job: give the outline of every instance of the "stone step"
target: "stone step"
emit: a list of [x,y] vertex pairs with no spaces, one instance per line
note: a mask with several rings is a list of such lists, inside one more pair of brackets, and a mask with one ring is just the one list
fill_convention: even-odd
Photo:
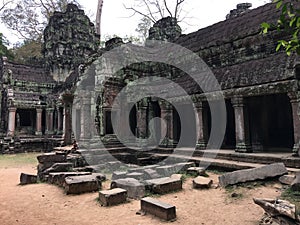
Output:
[[151,214],[160,218],[161,219],[168,221],[176,219],[176,207],[167,203],[163,202],[153,198],[148,197],[141,199],[141,211]]

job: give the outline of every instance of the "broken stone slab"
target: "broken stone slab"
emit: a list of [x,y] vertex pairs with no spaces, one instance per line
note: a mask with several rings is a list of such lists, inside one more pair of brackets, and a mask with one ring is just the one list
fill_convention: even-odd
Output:
[[142,180],[143,178],[144,173],[134,172],[126,174],[126,177],[129,178],[133,178],[138,180]]
[[89,192],[93,192],[98,191],[101,187],[101,182],[93,175],[85,175],[81,176],[74,176],[66,177],[63,185],[66,194],[79,194]]
[[296,213],[296,206],[287,201],[278,199],[260,199],[254,198],[253,200],[255,204],[256,204],[263,208],[267,214],[271,216],[271,217],[275,217],[284,216],[299,222],[298,217]]
[[297,177],[294,175],[284,175],[279,178],[279,182],[286,185],[291,185],[295,179]]
[[219,182],[222,187],[226,187],[226,186],[244,182],[259,180],[262,180],[268,178],[273,178],[279,176],[281,176],[288,173],[287,169],[283,163],[276,163],[252,169],[246,169],[232,172],[224,174],[220,176],[219,177]]
[[153,198],[147,197],[142,199],[141,200],[141,211],[145,212],[158,217],[159,218],[168,221],[176,219],[176,207],[167,203],[163,202]]
[[187,174],[199,176],[206,176],[206,169],[202,167],[191,167],[187,169]]
[[160,178],[160,175],[155,171],[157,170],[152,169],[148,168],[150,169],[145,169],[143,172],[143,179],[146,180],[155,179]]
[[91,175],[91,173],[89,172],[57,172],[53,173],[49,173],[47,181],[48,181],[48,183],[60,186],[63,186],[64,182],[66,177],[72,176],[76,176]]
[[23,185],[32,184],[37,183],[37,177],[36,175],[32,175],[23,173],[21,173],[20,178],[20,184]]
[[196,177],[193,181],[193,188],[198,189],[206,189],[210,188],[213,182],[214,181],[210,179],[205,177],[200,176]]
[[56,163],[54,164],[49,168],[42,173],[47,174],[48,174],[52,172],[68,172],[72,171],[73,166],[72,163]]
[[120,179],[112,181],[111,184],[111,189],[116,188],[121,188],[127,190],[127,194],[129,198],[138,199],[139,199],[145,196],[145,186],[137,180],[133,178],[123,178],[125,179]]
[[113,182],[115,180],[126,178],[126,176],[127,172],[119,171],[115,171],[114,173],[113,171],[112,178]]
[[37,156],[37,159],[39,163],[54,162],[66,162],[66,155],[63,155],[57,154],[54,152],[52,153],[45,153],[41,155]]
[[164,194],[180,190],[182,189],[182,181],[180,178],[174,177],[165,177],[161,178],[149,180],[146,180],[145,182],[147,186],[147,188],[151,190],[151,192],[159,194]]
[[99,192],[99,201],[102,206],[111,206],[120,204],[126,202],[127,196],[127,192],[125,189],[117,188],[113,188],[115,189],[108,190],[104,190]]

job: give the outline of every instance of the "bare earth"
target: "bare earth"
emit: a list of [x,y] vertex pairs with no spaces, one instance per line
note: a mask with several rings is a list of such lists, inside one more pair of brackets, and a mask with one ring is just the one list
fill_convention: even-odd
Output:
[[[17,166],[6,168],[0,168],[0,225],[10,225],[17,224],[28,225],[57,224],[69,225],[123,224],[169,224],[150,215],[141,216],[135,214],[140,208],[140,201],[132,200],[125,204],[108,208],[102,207],[96,202],[97,193],[92,193],[75,196],[66,196],[61,189],[55,186],[46,184],[38,184],[23,186],[19,186],[19,177],[21,172],[36,174],[35,165],[30,165],[17,168]],[[192,189],[192,180],[188,179],[184,184],[184,190],[180,192],[170,194],[159,197],[159,199],[176,206],[177,214],[177,220],[170,224],[221,225],[226,225],[257,224],[263,213],[262,209],[254,204],[252,200],[253,197],[273,198],[281,194],[273,185],[261,186],[255,189],[240,188],[236,191],[243,194],[242,198],[232,199],[229,192],[223,189],[197,190]],[[210,174],[216,184],[218,175]],[[106,182],[103,188],[108,188],[109,182]]]

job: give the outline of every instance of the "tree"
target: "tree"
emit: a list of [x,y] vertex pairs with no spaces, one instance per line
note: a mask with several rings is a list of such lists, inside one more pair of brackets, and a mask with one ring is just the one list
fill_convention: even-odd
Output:
[[135,31],[140,34],[140,39],[141,37],[142,42],[144,42],[148,36],[148,33],[150,28],[152,24],[152,23],[150,19],[146,17],[143,17],[140,21],[140,22],[137,27]]
[[27,64],[38,64],[43,62],[43,56],[41,52],[41,45],[42,45],[40,41],[30,40],[26,40],[22,43],[20,43],[16,44],[12,50],[12,51],[14,55],[14,61],[18,63]]
[[296,52],[300,56],[300,44],[299,40],[300,24],[300,10],[299,5],[295,5],[300,1],[298,0],[291,0],[287,1],[283,0],[273,0],[273,3],[276,3],[276,8],[281,10],[280,16],[276,24],[270,24],[265,22],[261,24],[263,34],[267,33],[271,30],[276,30],[280,32],[284,32],[287,34],[285,39],[279,40],[277,45],[276,52],[283,48],[289,56],[292,52]]
[[158,21],[160,19],[169,16],[177,19],[178,23],[182,20],[183,4],[186,0],[174,0],[170,1],[164,0],[135,0],[133,5],[129,6],[125,6],[125,8],[133,12],[132,16],[137,14],[143,16],[141,17],[146,18],[154,23]]
[[8,42],[2,33],[0,33],[0,57],[6,56],[4,57],[6,57],[10,60],[12,60],[14,58],[13,54],[7,47],[8,43],[9,44]]
[[77,0],[17,0],[4,5],[0,15],[3,23],[10,29],[17,32],[18,36],[22,39],[27,40],[41,40],[42,38],[43,31],[48,22],[49,18],[52,16],[55,11],[64,11],[68,3],[74,3],[79,5]]

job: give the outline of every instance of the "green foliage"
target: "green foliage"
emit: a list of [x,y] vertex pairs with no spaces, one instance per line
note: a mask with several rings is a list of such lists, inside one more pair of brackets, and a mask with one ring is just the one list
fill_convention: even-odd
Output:
[[13,51],[14,55],[14,61],[18,63],[27,64],[32,64],[39,63],[43,61],[43,57],[41,51],[42,45],[41,41],[29,40],[25,40],[23,43],[15,45],[12,51]]
[[300,8],[294,6],[300,0],[291,0],[287,1],[281,0],[273,0],[273,3],[276,3],[276,8],[282,11],[278,19],[277,24],[270,24],[265,22],[261,24],[262,32],[264,34],[268,33],[271,30],[276,30],[280,32],[288,33],[287,38],[278,41],[278,44],[276,48],[276,52],[283,48],[286,51],[287,55],[291,55],[291,53],[295,52],[300,55],[300,44],[299,40],[300,24]]
[[2,33],[0,33],[0,57],[6,56],[4,57],[6,57],[10,60],[13,60],[14,58],[14,56],[12,52],[10,52],[12,51],[8,49],[7,45],[9,44],[5,37],[4,37]]

